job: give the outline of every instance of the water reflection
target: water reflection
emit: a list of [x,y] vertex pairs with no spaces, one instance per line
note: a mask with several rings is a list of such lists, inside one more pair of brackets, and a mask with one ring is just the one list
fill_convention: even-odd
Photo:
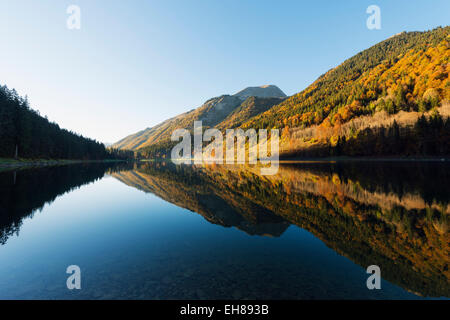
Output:
[[[373,264],[380,265],[384,279],[418,295],[433,297],[450,296],[449,252],[450,176],[449,163],[389,162],[298,163],[281,165],[277,176],[260,176],[260,168],[253,166],[176,166],[169,162],[149,162],[142,164],[98,164],[66,166],[28,170],[0,172],[0,243],[7,247],[9,237],[19,232],[24,220],[63,194],[109,175],[129,186],[154,195],[166,201],[201,215],[210,223],[240,230],[240,234],[279,238],[289,233],[288,226],[297,226],[310,232],[330,248],[364,268]],[[192,234],[187,233],[173,218],[163,219],[168,209],[159,206],[160,217],[141,216],[141,207],[132,207],[136,200],[125,197],[118,199],[130,213],[108,217],[108,208],[99,214],[93,230],[102,229],[104,242],[98,250],[104,254],[103,260],[97,255],[89,256],[86,251],[90,244],[73,245],[73,250],[87,261],[96,261],[98,273],[91,275],[93,283],[104,283],[101,293],[84,290],[79,297],[96,298],[108,292],[112,297],[131,298],[240,298],[244,297],[263,298],[355,297],[368,293],[366,288],[356,290],[350,281],[340,296],[334,288],[345,280],[337,280],[332,265],[323,266],[313,248],[309,251],[289,237],[278,243],[244,240],[234,234],[222,234],[214,240],[228,241],[228,245],[204,243],[203,237],[212,237],[212,231],[194,221],[177,218],[191,224]],[[57,294],[36,297],[65,297],[64,274],[56,276],[52,273],[50,282],[59,290]],[[55,250],[52,257],[58,259],[58,269],[63,270],[68,254]],[[122,231],[125,240],[120,251],[117,236],[118,229]],[[165,242],[170,243],[169,247],[159,250],[165,254],[156,255],[155,248]],[[115,281],[124,280],[117,288],[109,288],[114,282],[108,277],[112,272]],[[3,276],[3,280],[16,291],[15,281]],[[76,242],[75,233],[65,237],[66,244]],[[226,281],[211,283],[211,279],[229,276]],[[266,245],[278,255],[276,259],[269,256]],[[103,266],[106,261],[111,261],[110,270]],[[136,270],[130,272],[128,263],[132,263]],[[171,259],[172,255],[178,256],[175,264]],[[203,272],[205,276],[201,279],[195,275]],[[336,259],[327,255],[326,262]],[[286,252],[275,246],[286,246]],[[77,219],[70,213],[67,218]],[[92,235],[86,233],[87,242]],[[134,219],[127,220],[132,212]],[[273,288],[264,287],[268,282]],[[184,263],[187,270],[179,267]],[[228,289],[231,282],[235,288]],[[347,265],[342,272],[352,267]],[[137,279],[128,279],[133,274]],[[50,230],[57,230],[57,224]]]
[[201,214],[207,221],[227,227],[233,226],[251,235],[262,235],[279,236],[292,224],[311,232],[329,247],[364,267],[375,263],[381,267],[385,279],[419,295],[432,296],[450,296],[449,247],[448,229],[449,223],[450,173],[448,164],[436,163],[393,162],[389,163],[370,162],[285,164],[281,166],[278,174],[273,176],[260,176],[258,168],[249,166],[176,166],[168,162],[143,164],[134,170],[114,173],[114,177],[126,184],[147,192],[151,192],[167,201]]
[[132,165],[125,163],[93,163],[89,164],[81,164],[51,167],[45,167],[37,169],[30,169],[15,171],[6,171],[0,172],[0,244],[5,244],[10,236],[14,234],[18,234],[23,220],[28,217],[32,218],[34,213],[42,209],[44,205],[53,202],[58,196],[71,191],[81,186],[98,180],[104,177],[105,173],[112,173],[116,171],[131,169]]

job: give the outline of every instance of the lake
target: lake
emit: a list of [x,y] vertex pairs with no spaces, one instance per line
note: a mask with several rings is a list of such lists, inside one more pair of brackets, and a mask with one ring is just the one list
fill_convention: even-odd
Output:
[[[133,164],[92,163],[0,172],[0,299],[417,299],[450,297],[449,266],[450,162],[377,161],[317,162],[282,163],[276,176],[261,176],[258,166],[174,165],[170,161]],[[75,264],[81,269],[81,290],[68,290],[66,268]],[[369,275],[366,270],[369,265],[379,265],[382,278],[380,290],[368,290],[366,283]]]

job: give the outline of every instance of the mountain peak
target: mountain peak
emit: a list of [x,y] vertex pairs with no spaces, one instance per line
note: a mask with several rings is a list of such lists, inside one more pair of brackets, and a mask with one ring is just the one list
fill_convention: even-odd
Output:
[[253,96],[266,98],[275,97],[286,97],[286,96],[283,91],[276,86],[274,85],[262,85],[264,86],[252,87],[248,87],[240,91],[234,95],[234,96],[238,97],[243,100],[247,99],[249,97]]

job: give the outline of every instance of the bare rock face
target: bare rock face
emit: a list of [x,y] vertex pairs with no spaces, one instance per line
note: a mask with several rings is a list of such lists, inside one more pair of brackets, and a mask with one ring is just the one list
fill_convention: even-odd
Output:
[[244,100],[252,96],[266,98],[271,98],[273,97],[282,98],[286,97],[286,94],[280,89],[277,86],[273,85],[263,85],[265,86],[253,87],[248,87],[243,90],[238,92],[234,96],[238,97],[242,100]]

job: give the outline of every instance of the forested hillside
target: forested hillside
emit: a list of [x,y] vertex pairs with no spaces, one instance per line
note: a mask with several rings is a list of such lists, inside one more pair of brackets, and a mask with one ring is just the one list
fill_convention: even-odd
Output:
[[279,105],[247,122],[243,127],[262,128],[305,127],[315,124],[321,124],[329,126],[345,122],[356,116],[364,114],[370,114],[383,110],[389,113],[395,113],[401,110],[410,111],[425,111],[439,104],[442,99],[450,99],[449,64],[450,51],[449,44],[449,37],[450,27],[446,27],[427,32],[412,32],[399,34],[357,54],[340,65],[323,75],[305,90],[291,97]]
[[107,150],[103,144],[91,139],[86,138],[65,129],[61,129],[58,125],[41,116],[38,112],[30,108],[27,98],[20,97],[14,89],[10,90],[5,86],[0,86],[0,157],[8,158],[45,159],[74,159],[83,160],[122,159],[133,157],[133,153],[127,151]]
[[[450,117],[443,118],[436,109],[428,115],[423,114],[419,116],[413,125],[404,125],[400,126],[394,117],[392,124],[369,127],[359,130],[355,135],[347,136],[337,136],[336,142],[310,144],[310,146],[302,149],[285,148],[283,152],[283,156],[299,156],[312,157],[335,156],[352,156],[359,157],[374,156],[378,157],[387,156],[440,156],[445,157],[450,155]],[[418,116],[415,113],[410,116]]]
[[[414,127],[423,113],[431,124],[443,124],[442,127],[432,129],[447,137],[450,133],[446,120],[449,115],[450,87],[449,75],[450,67],[450,26],[426,32],[411,32],[398,34],[356,55],[320,77],[306,89],[243,124],[241,128],[277,128],[282,130],[282,154],[305,154],[314,149],[331,149],[339,143],[348,146],[339,152],[343,155],[362,154],[349,147],[366,148],[365,155],[376,155],[393,154],[393,151],[387,152],[387,148],[376,150],[368,148],[365,144],[367,134],[377,136],[381,141],[395,120],[403,136],[417,133]],[[433,148],[421,149],[419,154],[448,154],[450,140],[433,140],[445,144],[442,153]],[[421,141],[417,135],[406,140],[422,144],[430,142],[431,136],[423,136]],[[397,149],[395,154],[400,155],[416,154],[417,148]],[[318,152],[323,155],[332,155],[332,152]],[[442,116],[442,121],[433,121]],[[441,135],[433,135],[434,139]]]
[[[222,130],[239,127],[243,129],[271,129],[276,128],[281,130],[280,150],[281,156],[422,156],[446,156],[450,154],[450,83],[449,79],[450,59],[450,27],[440,27],[426,32],[403,32],[383,41],[345,61],[320,77],[306,89],[288,98],[260,98],[250,97],[240,105],[225,110],[229,115],[214,123],[206,121],[207,125],[214,126]],[[143,157],[167,157],[173,144],[167,139],[175,128],[191,128],[194,119],[209,119],[202,115],[212,100],[200,108],[186,114],[182,121],[177,118],[165,122],[150,144],[138,144]],[[244,89],[244,96],[254,91]],[[149,141],[147,136],[142,141]]]

